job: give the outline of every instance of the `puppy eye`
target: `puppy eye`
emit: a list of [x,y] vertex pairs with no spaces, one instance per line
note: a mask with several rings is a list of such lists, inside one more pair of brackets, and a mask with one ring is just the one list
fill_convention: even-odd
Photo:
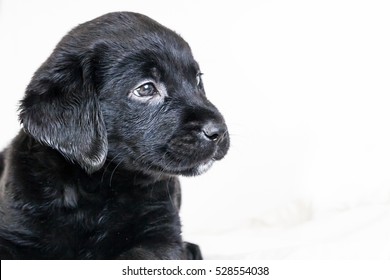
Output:
[[204,74],[202,73],[198,73],[196,76],[196,80],[197,86],[200,86],[202,81],[201,76]]
[[150,82],[143,84],[134,90],[133,93],[138,97],[151,97],[159,93],[154,84]]

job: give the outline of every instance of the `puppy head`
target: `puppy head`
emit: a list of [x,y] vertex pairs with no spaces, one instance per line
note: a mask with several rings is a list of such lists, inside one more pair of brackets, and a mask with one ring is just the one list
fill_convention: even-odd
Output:
[[52,54],[36,73],[27,89],[25,97],[21,104],[20,118],[27,132],[42,143],[56,149],[70,160],[78,164],[90,173],[99,169],[107,159],[128,169],[154,173],[196,175],[205,172],[215,160],[223,158],[229,148],[229,137],[223,117],[214,106],[206,98],[202,82],[200,69],[193,57],[187,43],[177,34],[145,16],[132,13],[111,13],[81,25],[70,32],[58,45]]

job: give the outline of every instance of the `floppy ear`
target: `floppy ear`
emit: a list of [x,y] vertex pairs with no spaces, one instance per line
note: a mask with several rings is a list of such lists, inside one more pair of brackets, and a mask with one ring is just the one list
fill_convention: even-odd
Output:
[[91,52],[87,51],[83,53],[77,52],[76,49],[72,52],[65,48],[57,47],[49,58],[38,70],[27,88],[24,98],[21,102],[19,117],[26,132],[40,142],[57,150],[70,161],[77,163],[90,174],[103,166],[107,153],[107,139],[106,130],[99,104],[98,97],[95,91]]

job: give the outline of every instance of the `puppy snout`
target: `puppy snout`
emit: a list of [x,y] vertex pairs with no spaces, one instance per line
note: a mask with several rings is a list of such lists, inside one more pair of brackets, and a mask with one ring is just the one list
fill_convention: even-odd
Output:
[[227,128],[225,124],[224,123],[211,121],[205,124],[202,129],[203,135],[204,135],[206,140],[214,142],[218,142],[222,140],[225,136],[227,133]]

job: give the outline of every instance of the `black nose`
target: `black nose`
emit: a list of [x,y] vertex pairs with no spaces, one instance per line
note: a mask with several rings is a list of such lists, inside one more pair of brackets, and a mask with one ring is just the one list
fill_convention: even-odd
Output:
[[215,142],[218,141],[223,138],[227,131],[227,128],[225,124],[224,123],[212,122],[208,122],[205,126],[204,124],[203,131],[202,129],[204,135],[207,140]]

